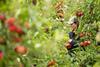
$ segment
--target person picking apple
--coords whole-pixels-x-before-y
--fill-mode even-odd
[[[77,47],[73,44],[75,44],[75,33],[79,26],[79,22],[77,17],[76,16],[72,16],[69,20],[68,24],[70,24],[71,28],[71,32],[69,32],[69,36],[70,40],[69,41],[71,42],[69,42],[72,47]]]

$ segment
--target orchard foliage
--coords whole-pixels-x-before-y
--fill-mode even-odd
[[[100,7],[99,9],[100,4],[100,0],[0,0],[0,67],[53,67],[99,67],[100,65],[100,46],[97,45],[98,42],[96,41],[95,36],[97,39],[96,35],[100,30]],[[71,30],[70,25],[67,23],[70,17],[74,15],[77,16],[79,21],[79,26],[75,34],[75,42],[69,43],[68,44],[69,38],[68,34]],[[73,47],[69,45],[74,43],[76,47],[77,46],[76,48],[71,48]],[[72,33],[69,34],[73,35]],[[100,37],[97,38],[100,39]]]

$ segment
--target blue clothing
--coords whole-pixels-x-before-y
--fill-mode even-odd
[[[75,33],[73,32],[69,32],[69,38],[71,39],[75,39]]]
[[[69,37],[72,41],[71,40],[70,44],[72,47],[72,49],[75,45],[75,33],[73,32],[69,32]]]

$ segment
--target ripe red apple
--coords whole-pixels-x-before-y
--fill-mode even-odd
[[[81,46],[86,46],[90,45],[91,41],[88,40],[88,41],[81,42],[80,45]]]
[[[15,52],[19,54],[23,54],[22,55],[27,53],[27,48],[24,46],[20,45],[15,47]]]
[[[87,40],[88,41],[84,41],[84,45],[86,46],[90,45],[91,41]]]
[[[81,37],[85,36],[86,35],[82,32],[78,35]]]
[[[84,42],[82,42],[81,41],[80,46],[84,46]]]
[[[92,44],[90,43],[92,42],[88,40],[87,43],[88,41],[88,45]]]
[[[84,41],[84,45],[87,46],[88,45],[88,41]]]
[[[66,45],[65,43],[65,48],[69,49],[73,47],[70,45],[72,44],[68,43]]]
[[[80,17],[84,15],[85,14],[81,11],[77,11],[76,14],[77,17]]]
[[[19,35],[26,34],[24,32],[21,28],[17,28],[16,30],[16,34],[17,32]]]
[[[0,19],[1,21],[5,21],[5,19],[6,19],[4,15],[0,15]]]
[[[3,58],[3,53],[4,52],[0,51],[0,60],[4,59]]]
[[[50,67],[56,64],[56,61],[55,60],[51,60],[50,62],[49,60],[47,67]]]
[[[8,19],[7,18],[6,23],[9,25],[13,25],[15,21],[15,19],[16,18],[12,17]]]
[[[13,25],[9,26],[10,33],[11,32],[15,32],[17,28],[15,25]]]

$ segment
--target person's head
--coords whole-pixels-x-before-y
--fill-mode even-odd
[[[79,24],[78,20],[76,16],[74,16],[70,18],[68,23],[71,25],[72,31],[76,31],[79,25]]]
[[[76,31],[78,27],[78,24],[76,23],[72,23],[71,26],[72,31]]]

